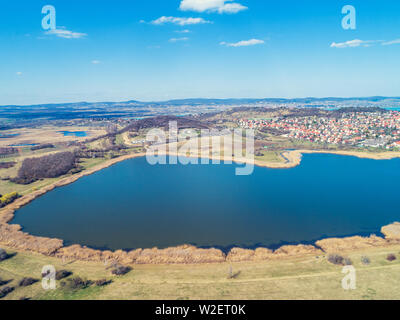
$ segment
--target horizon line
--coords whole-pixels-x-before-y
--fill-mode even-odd
[[[313,97],[314,96],[289,98],[275,97],[253,98],[193,98],[177,98],[166,100],[153,100],[149,101],[132,99],[128,100],[116,101],[80,101],[44,103],[26,104],[10,104],[0,105],[0,107],[20,107],[24,106],[61,105],[77,104],[84,103],[90,104],[101,103],[125,103],[134,102],[147,104],[156,103],[166,103],[179,101],[196,100],[212,100],[216,101],[233,100],[252,100],[256,101],[267,100],[285,100],[289,101],[292,100],[313,99],[317,100],[338,99],[348,100],[357,99],[371,99],[375,98],[392,99],[400,99],[400,96],[388,96],[375,95],[371,96],[351,96],[347,97],[339,96],[335,96]]]

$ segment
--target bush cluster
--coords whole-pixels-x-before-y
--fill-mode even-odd
[[[11,281],[3,280],[1,277],[0,280],[0,286],[2,286],[10,282]]]
[[[7,259],[8,258],[8,254],[7,253],[4,249],[0,248],[0,262]]]
[[[4,147],[0,148],[0,158],[3,157],[5,157],[13,154],[18,153],[18,149],[17,148],[9,147]]]
[[[43,144],[36,146],[31,147],[31,151],[33,151],[49,148],[54,148],[56,147],[52,144],[48,143],[49,144]]]
[[[332,254],[328,256],[328,261],[333,264],[338,265],[352,265],[352,261],[348,258],[337,254]]]
[[[72,275],[72,272],[65,270],[60,270],[56,272],[56,277],[55,275],[56,280],[60,280],[66,278],[71,275]]]
[[[38,280],[33,278],[28,277],[24,277],[26,278],[21,279],[18,284],[18,286],[22,287],[26,287],[31,285],[37,282],[38,282]]]
[[[0,298],[2,298],[6,296],[13,291],[14,291],[14,287],[7,287],[9,286],[5,287],[1,289],[0,290]]]
[[[362,256],[361,259],[362,264],[365,265],[369,265],[371,261],[370,260],[367,256]]]
[[[75,278],[70,278],[66,280],[61,282],[61,286],[68,289],[73,290],[85,289],[85,288],[89,287],[92,283],[93,282],[89,280],[85,280],[79,277],[73,277]]]
[[[18,281],[18,286],[21,287],[26,287],[30,286],[35,283],[39,281],[39,280],[27,277],[28,278],[23,278],[19,283]]]
[[[389,254],[386,259],[389,261],[393,261],[397,259],[395,255],[393,254]]]
[[[112,280],[102,279],[95,281],[95,285],[98,286],[104,286],[108,285],[112,283]]]
[[[11,168],[15,166],[16,162],[3,162],[1,163],[0,164],[0,169],[6,169]]]
[[[124,275],[131,271],[132,269],[129,267],[121,265],[116,266],[111,272],[114,275]]]
[[[8,194],[2,195],[0,195],[0,208],[1,208],[11,203],[16,200],[16,199],[20,197],[20,196],[17,192],[13,192]]]

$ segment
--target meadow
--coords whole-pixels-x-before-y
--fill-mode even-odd
[[[45,300],[62,299],[128,299],[132,300],[161,299],[183,300],[192,299],[287,299],[292,300],[332,299],[336,300],[349,299],[371,300],[378,299],[400,299],[400,259],[391,262],[386,259],[389,253],[399,256],[400,245],[383,248],[352,252],[345,254],[352,262],[356,270],[356,290],[346,290],[342,289],[342,267],[329,263],[325,255],[258,262],[186,265],[133,265],[133,269],[128,274],[121,276],[111,275],[110,266],[102,263],[95,263],[75,261],[63,261],[59,259],[30,253],[8,250],[8,253],[16,255],[0,263],[0,278],[4,280],[13,280],[6,285],[16,289],[4,298],[5,300],[25,298]],[[57,281],[56,290],[44,290],[40,281],[28,287],[18,287],[18,282],[25,277],[41,278],[41,271],[44,265],[53,265],[58,270],[67,270],[73,272],[69,279],[77,276],[87,280],[97,280],[102,279],[113,280],[110,284],[100,287],[93,284],[84,289],[74,289],[62,287],[61,281]],[[370,264],[365,266],[360,259],[365,256],[369,258]],[[234,276],[229,276],[232,269]]]

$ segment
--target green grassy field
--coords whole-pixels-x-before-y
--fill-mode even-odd
[[[0,194],[5,194],[13,192],[17,192],[21,195],[25,195],[44,187],[54,182],[70,175],[70,174],[65,175],[57,178],[48,178],[37,181],[28,185],[17,184],[12,182],[8,180],[0,180]],[[107,160],[108,159],[102,158],[95,158],[93,159],[86,159],[79,164],[85,169],[83,170],[89,169]],[[7,177],[5,176],[15,177],[21,164],[20,160],[15,167],[7,169],[1,169],[1,173],[0,177]]]
[[[389,248],[368,250],[364,252],[355,252],[348,254],[356,268],[357,282],[357,290],[345,291],[340,284],[343,278],[342,267],[330,264],[324,256],[310,256],[296,259],[248,263],[192,265],[134,265],[131,272],[123,276],[113,276],[107,266],[101,263],[90,263],[62,260],[29,253],[17,252],[15,256],[0,263],[0,278],[12,281],[6,285],[17,288],[3,299],[18,299],[25,297],[36,299],[172,299],[180,300],[189,299],[400,299],[400,260],[389,262],[385,257],[390,253],[395,253],[399,259],[400,245]],[[106,278],[114,281],[110,285],[103,287],[91,286],[82,290],[63,289],[57,281],[57,290],[43,290],[40,281],[28,287],[17,287],[18,281],[25,277],[41,278],[41,270],[44,265],[54,265],[57,270],[65,269],[75,273],[70,277],[79,276],[84,279],[95,280]],[[241,272],[235,279],[228,279],[228,267],[232,265],[233,273]],[[364,254],[370,258],[371,264],[367,266],[362,265],[361,258]]]
[[[265,150],[265,151],[262,152],[263,156],[257,156],[256,155],[255,160],[270,163],[272,162],[281,163],[285,162],[285,158],[284,160],[280,155],[280,152],[270,151]]]

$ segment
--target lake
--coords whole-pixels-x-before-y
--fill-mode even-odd
[[[252,176],[235,176],[235,165],[164,165],[150,166],[143,157],[125,161],[83,178],[72,184],[53,190],[17,211],[13,223],[21,224],[26,232],[36,235],[66,239],[66,244],[77,243],[95,248],[126,249],[175,246],[187,243],[203,247],[215,246],[226,249],[234,245],[245,247],[265,246],[273,248],[285,243],[307,243],[324,237],[378,234],[381,226],[400,220],[399,200],[400,178],[400,159],[386,160],[374,160],[345,156],[322,154],[305,154],[300,166],[290,169],[272,169],[256,167]]]
[[[85,131],[59,131],[59,133],[63,134],[65,136],[70,136],[81,137],[85,137],[87,136],[87,132]]]
[[[31,147],[36,146],[39,144],[31,143],[20,143],[22,144],[18,144],[8,145],[11,147]]]

